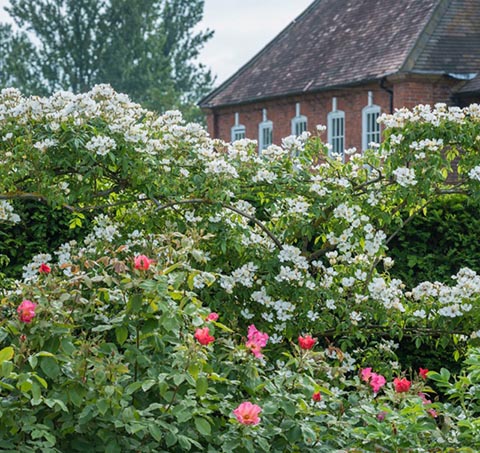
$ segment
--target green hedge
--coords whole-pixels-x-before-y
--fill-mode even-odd
[[[480,271],[480,243],[477,238],[480,230],[480,204],[469,201],[468,197],[458,195],[449,197],[430,205],[425,216],[420,215],[407,225],[390,244],[390,256],[396,261],[391,273],[403,281],[409,289],[424,281],[436,281],[449,282],[452,275],[456,274],[461,267],[468,267],[478,272]]]

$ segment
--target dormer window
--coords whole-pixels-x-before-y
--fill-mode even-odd
[[[330,154],[342,155],[343,157],[345,146],[345,112],[337,109],[337,98],[333,96],[332,101],[332,111],[328,114],[327,118],[328,136],[328,143],[332,146]]]
[[[246,130],[245,126],[239,123],[239,114],[235,112],[235,121],[234,125],[231,129],[231,140],[232,142],[243,139],[246,137]]]
[[[273,122],[267,119],[267,109],[263,109],[262,114],[262,121],[259,125],[259,152],[265,149],[273,143]]]
[[[381,110],[380,106],[373,104],[373,94],[370,90],[368,93],[368,105],[362,109],[362,149],[365,150],[368,148],[370,143],[380,143],[381,138],[380,129],[380,125],[377,121],[378,117],[380,116]]]
[[[307,117],[303,115],[300,114],[300,103],[296,103],[296,113],[295,117],[291,120],[291,134],[296,136],[300,136],[301,134],[307,130]]]

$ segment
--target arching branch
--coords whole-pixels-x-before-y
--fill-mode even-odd
[[[173,207],[177,205],[188,204],[206,204],[213,205],[218,204],[222,207],[238,214],[246,218],[256,224],[275,244],[278,249],[283,249],[282,243],[280,241],[263,223],[256,218],[241,210],[235,207],[222,202],[222,203],[215,202],[211,200],[200,198],[195,198],[191,199],[183,200],[171,202],[161,205],[157,200],[153,200],[157,205],[156,211],[164,210]]]

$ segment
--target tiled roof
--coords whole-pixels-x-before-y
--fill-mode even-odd
[[[251,60],[229,79],[200,102],[201,107],[211,107],[249,102],[257,100],[354,84],[377,79],[402,71],[422,71],[473,72],[474,65],[480,69],[480,47],[478,43],[480,0],[317,0]],[[459,49],[467,44],[464,55]],[[468,59],[471,63],[461,66]]]
[[[458,89],[458,93],[480,93],[480,74],[468,82],[459,90]]]
[[[424,32],[426,42],[416,60],[413,70],[428,71],[440,71],[446,73],[475,73],[480,71],[480,0],[456,0],[445,2],[443,14],[438,14],[439,18]]]

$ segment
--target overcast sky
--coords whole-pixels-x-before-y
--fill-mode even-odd
[[[217,75],[216,86],[231,75],[252,57],[305,9],[314,0],[205,0],[205,11],[204,20],[200,26],[204,29],[208,28],[215,31],[214,37],[207,43],[200,56],[200,61],[212,69],[213,73]],[[8,16],[3,7],[9,4],[9,0],[0,0],[0,22],[8,21]]]

